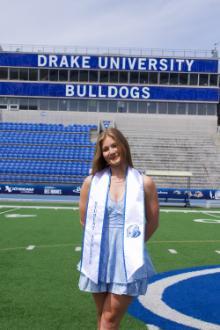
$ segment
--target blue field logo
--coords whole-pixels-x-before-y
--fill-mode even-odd
[[[129,313],[149,325],[152,325],[162,330],[220,330],[220,265],[216,266],[207,266],[181,270],[158,274],[150,281],[146,295],[138,297],[129,307]]]

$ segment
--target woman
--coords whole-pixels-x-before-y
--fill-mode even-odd
[[[97,141],[91,176],[87,177],[82,185],[80,197],[80,221],[84,229],[84,234],[80,272],[79,289],[92,293],[96,304],[98,328],[100,330],[110,329],[115,330],[119,329],[120,322],[134,296],[146,293],[148,278],[155,273],[154,269],[144,244],[151,236],[158,226],[158,203],[156,187],[151,178],[140,174],[133,166],[130,150],[127,140],[120,131],[115,128],[110,128],[100,134]]]

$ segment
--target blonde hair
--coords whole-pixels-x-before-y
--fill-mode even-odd
[[[128,166],[133,167],[133,164],[129,145],[127,140],[124,136],[118,129],[114,128],[110,128],[100,133],[100,134],[97,139],[94,158],[93,159],[92,170],[91,174],[94,175],[108,166],[103,156],[102,149],[102,144],[105,138],[108,136],[115,140],[121,149],[123,158]]]

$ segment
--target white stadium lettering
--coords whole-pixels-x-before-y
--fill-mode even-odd
[[[135,58],[129,58],[127,59],[128,61],[128,66],[130,70],[133,70],[135,66],[136,62],[137,59]]]
[[[174,71],[174,59],[170,59],[170,71]]]
[[[85,85],[82,84],[78,85],[73,85],[67,84],[65,87],[65,96],[70,97],[78,97],[82,98],[86,97],[99,98],[121,98],[126,99],[124,98],[139,99],[148,99],[150,96],[150,88],[145,86],[146,87],[141,87],[135,86],[131,87],[125,86],[117,86]]]
[[[70,67],[73,68],[80,68],[80,66],[78,62],[79,58],[79,56],[71,56],[71,63]]]
[[[86,68],[90,68],[90,64],[89,63],[90,57],[88,56],[83,56],[81,57],[82,61],[82,64],[79,63],[80,56],[70,56],[62,55],[64,56],[50,55],[38,55],[38,67],[58,67],[63,68],[61,67],[68,68],[81,68],[79,67]]]
[[[38,55],[38,67],[45,66],[47,65],[47,57],[44,55]]]
[[[163,71],[167,71],[168,67],[167,63],[167,59],[161,59],[160,62],[160,70]]]
[[[84,85],[76,85],[77,92],[77,96],[81,97],[85,97],[86,95],[86,87],[88,86]]]
[[[117,96],[118,90],[117,92],[117,87],[113,86],[109,86],[108,89],[108,97],[112,98],[116,98]]]
[[[150,58],[149,61],[149,65],[148,69],[151,70],[155,70],[156,72],[157,68],[157,65],[156,67],[157,63],[157,60],[152,58]]]
[[[61,59],[59,67],[64,67],[68,68],[69,66],[69,65],[68,61],[67,56],[62,56]]]
[[[131,98],[139,98],[140,96],[139,88],[137,87],[132,87],[130,91],[131,95]]]
[[[102,93],[103,91],[103,90],[102,86],[98,86],[98,97],[102,98],[106,98],[108,96]]]
[[[127,98],[129,94],[129,90],[128,87],[124,86],[123,86],[119,88],[119,96],[122,98]]]
[[[108,65],[108,58],[106,57],[99,56],[98,59],[98,68],[102,69],[106,69]]]
[[[93,86],[91,85],[87,86],[89,87],[89,97],[94,97],[94,98],[98,96],[93,92]]]
[[[90,68],[97,69],[120,70],[127,70],[134,71],[132,70],[147,71],[178,71],[191,72],[193,69],[194,60],[175,58],[177,59],[169,58],[156,58],[138,57],[104,56],[84,56],[76,55],[78,56],[70,55],[38,55],[38,67],[73,68],[92,69]]]
[[[68,97],[73,96],[74,96],[74,86],[72,85],[66,85],[66,96],[70,96]]]
[[[143,87],[142,90],[142,98],[147,99],[151,98],[150,97],[150,88],[148,87]]]
[[[120,67],[120,58],[118,57],[111,57],[110,60],[110,68],[113,69],[118,69],[119,71]]]
[[[194,62],[194,60],[187,60],[186,58],[187,70],[188,71],[190,72],[193,64]]]
[[[121,66],[122,68],[126,68],[126,59],[127,58],[123,57],[121,59]]]
[[[82,67],[86,69],[86,68],[90,68],[91,66],[90,65],[90,61],[91,57],[89,56],[83,56],[82,59]]]
[[[138,65],[138,70],[146,70],[146,58],[139,58]]]
[[[176,59],[176,61],[178,64],[178,71],[181,71],[182,69],[182,64],[184,63],[184,59]]]
[[[49,66],[52,67],[57,67],[57,56],[55,55],[51,55],[49,58]]]

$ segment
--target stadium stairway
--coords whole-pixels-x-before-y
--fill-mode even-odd
[[[135,121],[134,118],[131,126],[121,121],[117,121],[117,127],[123,131],[128,139],[130,145],[135,167],[144,172],[147,170],[180,171],[188,171],[192,172],[191,185],[192,188],[205,188],[220,189],[220,145],[213,121],[208,118],[177,118],[177,116],[169,119],[158,116],[158,118],[148,118],[148,121]],[[183,177],[171,177],[155,176],[154,179],[159,187],[187,187],[187,179]]]

